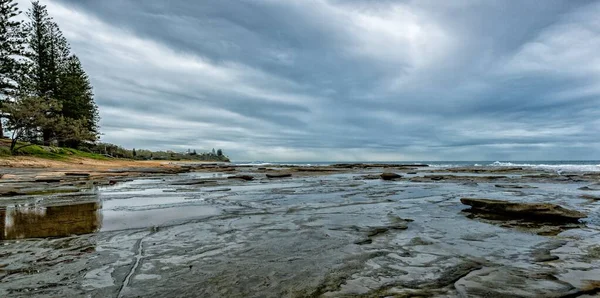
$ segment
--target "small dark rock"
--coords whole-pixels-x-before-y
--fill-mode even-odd
[[[557,256],[552,255],[548,254],[541,254],[534,257],[534,259],[535,262],[545,262],[559,260],[559,257]]]
[[[214,184],[218,182],[216,180],[200,179],[193,179],[195,180],[190,180],[178,181],[171,183],[172,185],[183,186],[199,185],[204,184]]]
[[[359,245],[371,244],[373,241],[372,239],[368,238],[367,239],[363,239],[355,242],[353,243]]]
[[[231,191],[231,188],[221,188],[217,189],[207,190],[206,192],[212,193],[213,192],[222,192]]]
[[[61,179],[59,178],[38,178],[34,180],[36,181],[34,182],[47,183],[57,183],[61,182]]]
[[[589,200],[600,201],[600,197],[599,196],[595,196],[586,194],[582,195],[579,197],[585,199]]]
[[[276,178],[285,178],[292,177],[292,174],[290,173],[268,173],[267,172],[266,177],[271,179]]]
[[[234,175],[236,176],[231,176],[227,178],[230,179],[239,179],[247,181],[250,181],[254,179],[254,177],[249,175]]]
[[[496,188],[511,189],[522,189],[537,188],[532,186],[526,185],[508,184],[496,184],[495,186]]]
[[[461,198],[460,200],[463,204],[471,206],[473,211],[501,215],[510,217],[537,221],[560,222],[577,222],[579,219],[587,217],[584,213],[574,210],[567,209],[557,205],[548,203],[526,203],[512,202],[500,200],[495,200],[471,198]]]
[[[1,188],[0,191],[0,196],[6,196],[6,197],[22,195],[24,194],[23,192],[18,190],[14,188]]]
[[[382,180],[394,180],[402,178],[402,176],[398,174],[394,173],[382,173],[380,176]]]
[[[386,233],[390,229],[387,227],[372,227],[367,231],[367,235],[368,237],[372,237],[376,236],[380,234]]]
[[[66,171],[65,176],[78,177],[89,177],[90,175],[90,173],[76,172],[67,172]]]

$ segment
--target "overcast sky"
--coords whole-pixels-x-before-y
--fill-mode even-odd
[[[235,160],[303,161],[404,160],[493,160],[600,159],[600,1],[565,1],[421,0],[416,1],[317,0],[43,0],[91,77],[101,114],[102,140],[128,147],[170,150],[221,148]],[[24,9],[28,0],[20,0]]]

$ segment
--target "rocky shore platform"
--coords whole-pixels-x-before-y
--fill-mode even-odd
[[[555,172],[523,167],[483,167],[437,168],[416,164],[341,164],[326,166],[242,166],[230,164],[150,163],[144,166],[119,165],[92,167],[18,167],[6,165],[0,169],[0,297],[597,297],[600,293],[600,172]]]

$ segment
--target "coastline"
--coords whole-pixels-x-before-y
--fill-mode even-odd
[[[113,168],[126,167],[134,168],[139,167],[160,167],[177,166],[183,164],[199,164],[226,163],[215,161],[183,161],[161,160],[139,160],[117,159],[109,159],[103,160],[88,158],[75,157],[62,160],[55,160],[37,157],[21,156],[7,157],[0,158],[0,168],[35,168],[58,169],[77,169],[93,171],[98,170],[104,170]]]

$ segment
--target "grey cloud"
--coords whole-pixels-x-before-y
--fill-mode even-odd
[[[272,160],[433,159],[465,160],[492,159],[593,159],[600,148],[595,138],[600,131],[597,124],[600,89],[600,57],[596,54],[600,41],[600,30],[594,20],[600,4],[594,1],[549,1],[541,5],[536,1],[377,1],[301,0],[219,1],[48,0],[49,8],[83,62],[94,84],[103,119],[104,139],[131,147],[160,149],[183,148],[208,149],[221,146],[237,160],[266,159]]]

